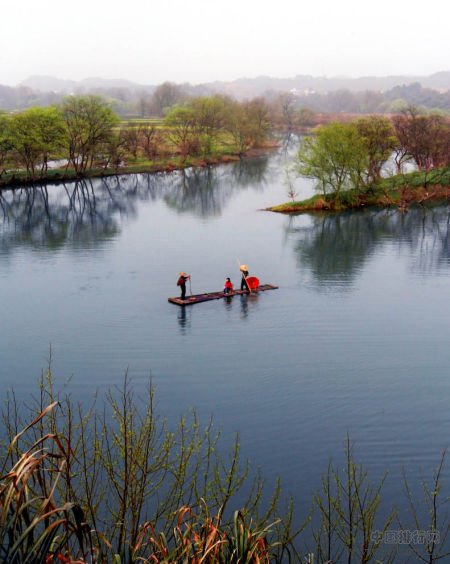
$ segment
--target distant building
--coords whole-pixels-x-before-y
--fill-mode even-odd
[[[311,95],[316,93],[316,91],[312,89],[308,88],[301,90],[300,90],[296,88],[292,88],[290,91],[291,94],[297,97],[307,97]]]

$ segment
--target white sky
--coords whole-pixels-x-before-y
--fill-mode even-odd
[[[123,78],[146,84],[158,84],[166,80],[196,83],[262,75],[290,77],[300,73],[318,76],[358,76],[400,74],[428,75],[441,70],[450,70],[450,0],[272,0],[229,0],[220,2],[210,0],[2,0],[0,4],[0,84],[15,85],[29,76],[37,74],[77,80],[88,77]]]

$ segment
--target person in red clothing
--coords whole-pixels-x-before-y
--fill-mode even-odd
[[[185,301],[186,287],[186,280],[190,279],[190,275],[189,275],[184,272],[180,272],[180,274],[177,282],[177,286],[179,286],[181,290],[181,294],[180,298]]]
[[[232,294],[233,292],[233,285],[229,277],[227,277],[225,282],[224,289],[224,293],[227,294]]]

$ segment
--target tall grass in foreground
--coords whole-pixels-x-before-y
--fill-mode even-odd
[[[140,405],[126,376],[121,388],[111,391],[103,405],[97,400],[86,410],[73,402],[69,396],[55,393],[49,369],[41,381],[39,394],[32,404],[20,405],[13,393],[8,397],[2,415],[6,438],[0,453],[0,562],[19,563],[187,562],[199,563],[340,562],[381,562],[408,561],[436,562],[450,555],[446,550],[450,521],[446,510],[448,499],[443,490],[444,453],[432,481],[422,480],[423,499],[415,499],[406,476],[403,481],[410,512],[401,517],[393,508],[386,517],[379,514],[384,478],[373,483],[362,465],[355,463],[350,439],[345,440],[345,462],[339,466],[330,463],[303,523],[294,514],[292,499],[281,511],[281,491],[278,482],[270,496],[260,475],[251,477],[248,466],[240,464],[238,437],[228,457],[219,454],[219,434],[214,432],[212,420],[203,429],[194,413],[179,420],[174,431],[155,413],[153,389],[150,385],[146,401]],[[428,535],[423,543],[408,542],[409,557],[399,553],[398,545],[386,543],[386,535],[392,531],[425,531]]]
[[[285,512],[280,510],[280,483],[267,495],[264,481],[259,474],[250,477],[248,464],[241,464],[239,437],[227,455],[220,454],[219,432],[214,431],[212,419],[202,428],[194,412],[180,418],[174,430],[155,413],[153,387],[149,387],[145,402],[136,399],[126,375],[121,388],[111,391],[103,405],[96,399],[88,410],[73,402],[69,395],[55,394],[51,373],[49,369],[41,381],[38,397],[29,405],[20,405],[13,394],[9,395],[3,414],[3,426],[6,431],[6,442],[0,453],[0,551],[0,561],[25,562],[27,553],[30,562],[51,561],[52,556],[77,558],[83,561],[109,562],[163,561],[188,557],[188,561],[200,561],[235,562],[281,560],[295,556],[292,503],[287,503]]]

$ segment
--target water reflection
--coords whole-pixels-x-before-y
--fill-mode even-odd
[[[191,327],[191,312],[190,308],[186,307],[178,307],[177,318],[181,334],[186,335],[189,331]]]
[[[117,225],[112,212],[110,199],[106,200],[93,190],[91,183],[83,181],[64,186],[58,188],[43,186],[1,192],[0,197],[1,220],[0,227],[0,249],[3,254],[9,254],[16,246],[44,247],[49,250],[57,250],[70,241],[73,247],[81,246],[86,247],[86,243],[95,239],[97,244],[103,240],[112,237],[117,231]]]
[[[248,318],[251,308],[257,305],[258,298],[258,294],[253,293],[252,295],[243,295],[227,297],[223,299],[225,306],[226,311],[231,311],[239,302],[240,314],[240,318],[244,320]]]
[[[384,244],[393,244],[401,248],[407,247],[411,258],[411,268],[421,274],[432,274],[443,269],[448,272],[450,264],[450,212],[448,204],[427,209],[416,207],[403,214],[395,210],[385,210],[304,216],[290,217],[286,227],[287,238],[293,240],[298,264],[303,272],[306,268],[319,288],[339,286],[346,289],[362,271],[364,266],[376,250]]]
[[[241,320],[248,320],[252,308],[256,306],[259,298],[258,294],[254,294],[250,295],[242,295],[226,296],[220,300],[223,304],[226,312],[231,313],[235,308],[239,308],[239,316]],[[181,335],[188,335],[192,328],[192,319],[194,306],[190,306],[186,307],[177,307],[177,321]],[[198,308],[202,308],[202,304],[198,304]]]
[[[227,203],[236,191],[251,187],[258,190],[264,190],[268,168],[268,156],[256,159],[245,159],[229,165],[220,167],[193,168],[184,170],[170,175],[166,184],[167,189],[163,199],[170,208],[180,212],[193,213],[203,218],[220,215]]]
[[[175,211],[192,213],[203,218],[220,215],[233,193],[250,187],[257,190],[263,190],[268,167],[268,156],[255,159],[246,159],[230,165],[193,169],[167,174],[136,174],[67,183],[0,191],[0,249],[3,254],[8,254],[16,247],[25,245],[53,250],[66,245],[75,248],[89,244],[96,245],[120,232],[120,218],[136,218],[139,201],[162,201]]]

